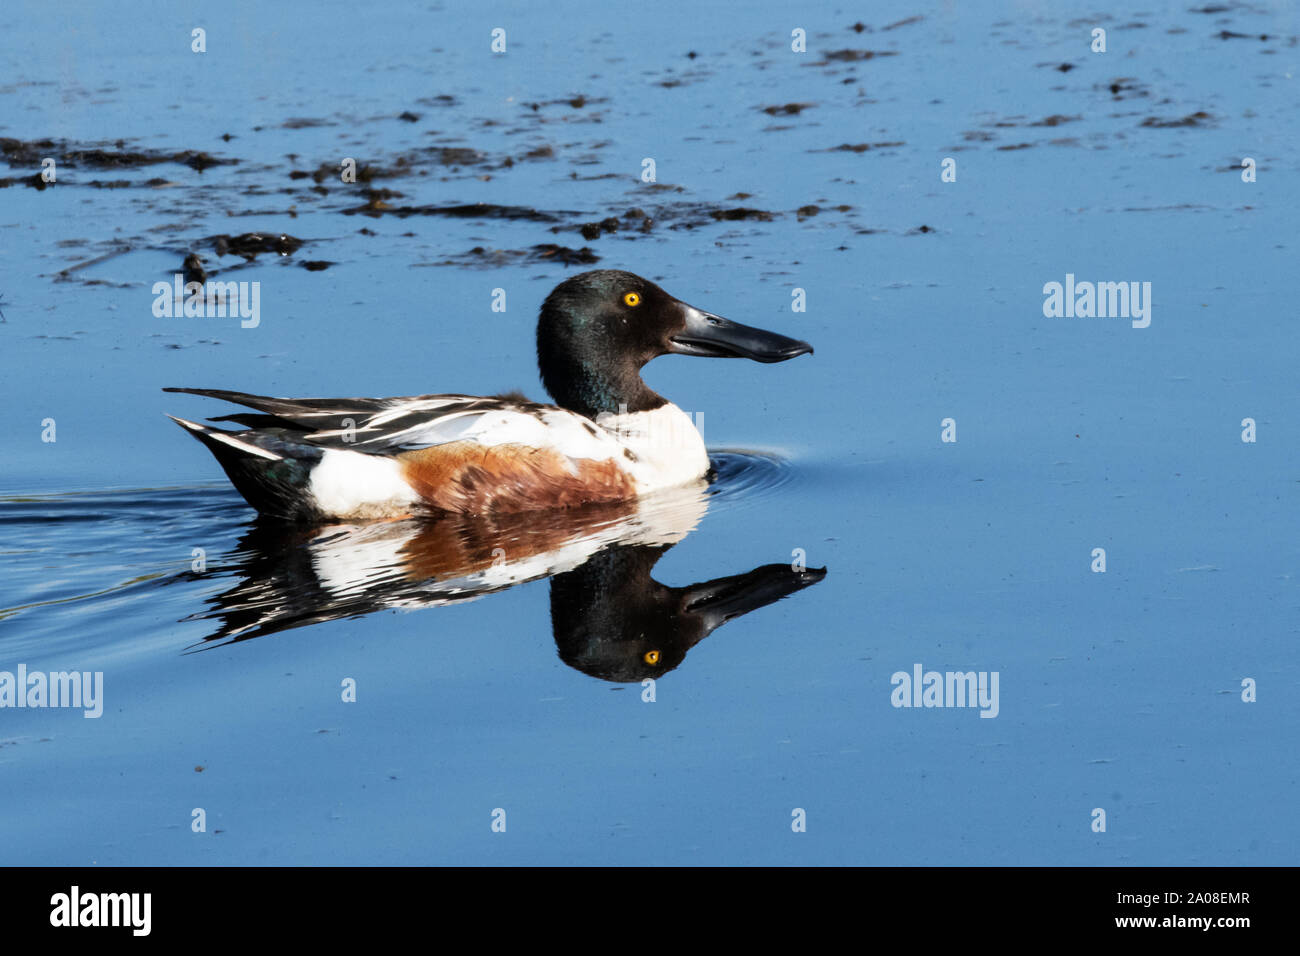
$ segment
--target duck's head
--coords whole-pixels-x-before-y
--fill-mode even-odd
[[[595,270],[573,276],[556,287],[542,305],[538,326],[538,358],[543,385],[559,405],[593,418],[603,412],[618,413],[622,405],[630,412],[652,410],[666,401],[642,382],[639,369],[659,355],[678,354],[718,358],[745,358],[764,363],[780,362],[814,350],[807,342],[733,322],[680,301],[649,280],[622,270]]]

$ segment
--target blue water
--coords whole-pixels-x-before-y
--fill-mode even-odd
[[[748,5],[744,16],[700,4],[435,5],[358,11],[353,4],[81,5],[52,31],[43,4],[12,2],[0,18],[0,311],[0,669],[103,671],[105,710],[0,709],[0,862],[61,864],[448,863],[1295,864],[1295,728],[1300,725],[1297,362],[1294,296],[1297,190],[1297,5],[1154,3],[1105,15],[1081,4]],[[540,391],[532,341],[537,307],[554,284],[586,267],[535,247],[551,243],[645,275],[695,306],[811,341],[817,354],[774,366],[667,357],[648,366],[648,383],[700,419],[721,473],[711,492],[671,513],[672,539],[649,579],[677,589],[782,563],[829,569],[824,577],[720,626],[656,683],[654,698],[566,663],[551,608],[557,580],[527,568],[511,586],[405,572],[449,539],[403,525],[379,546],[266,536],[206,451],[163,417],[222,413],[162,386],[218,387],[289,396]],[[260,322],[154,317],[152,289],[193,251],[218,280],[261,282]],[[1044,286],[1066,278],[1152,283],[1151,322],[1044,316]],[[970,708],[894,708],[892,674],[923,669],[999,673],[998,717]],[[619,516],[545,527],[597,562],[646,548]],[[258,232],[306,240],[292,254],[219,255],[212,237]],[[165,156],[196,150],[232,164],[94,164],[88,149]],[[430,216],[420,209],[481,202],[531,211],[528,218]],[[521,529],[462,532],[480,556]],[[57,184],[28,187],[45,154],[57,160]],[[274,618],[266,633],[231,641],[250,614]],[[344,185],[336,171],[347,156],[375,178]],[[623,227],[590,239],[578,227],[614,216]],[[192,28],[206,29],[207,53],[190,52]],[[1089,50],[1093,27],[1107,29],[1107,52]],[[490,51],[492,28],[506,29],[507,53]],[[790,51],[793,28],[807,30],[807,53]]]

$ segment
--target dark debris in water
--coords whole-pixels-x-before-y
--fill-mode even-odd
[[[394,190],[383,187],[365,187],[359,191],[366,199],[370,204],[385,202],[392,199],[405,198],[405,194]]]
[[[478,245],[462,255],[443,260],[437,265],[488,268],[495,268],[523,263],[559,263],[565,265],[589,265],[600,261],[600,256],[587,247],[576,249],[552,243],[536,244],[529,249],[507,250],[489,249]]]
[[[22,185],[41,191],[51,187],[56,184],[47,182],[38,172],[29,176],[11,177],[0,177],[0,188],[7,188],[18,185]],[[92,180],[81,182],[71,182],[64,180],[62,184],[67,188],[72,185],[100,189],[121,189],[135,187],[141,185],[128,180]],[[142,184],[145,186],[155,188],[162,185],[175,185],[164,180],[156,179]]]
[[[1075,122],[1081,120],[1082,116],[1069,116],[1058,114],[1054,114],[1041,120],[1028,124],[1030,127],[1054,127],[1066,123]]]
[[[822,60],[813,62],[810,66],[825,66],[832,63],[847,62],[862,62],[883,57],[890,57],[898,55],[896,51],[884,51],[841,49],[827,52]]]
[[[371,163],[358,163],[355,172],[356,183],[367,184],[377,179],[390,179],[425,174],[424,166],[429,165],[456,168],[494,168],[489,156],[481,151],[466,147],[435,146],[421,148],[397,155],[386,165]],[[293,169],[288,172],[289,179],[299,180],[309,178],[317,184],[328,183],[347,188],[354,184],[342,182],[340,163],[336,160],[326,160],[313,169]],[[506,166],[513,165],[513,161],[507,158],[500,165]]]
[[[165,163],[175,163],[185,165],[199,172],[214,166],[237,164],[239,160],[214,157],[203,151],[128,150],[124,140],[115,141],[111,150],[98,145],[78,145],[65,140],[46,139],[26,141],[0,136],[0,154],[10,166],[39,167],[45,157],[53,158],[58,166],[95,169],[130,169]]]
[[[851,144],[847,143],[821,150],[810,150],[810,152],[846,152],[861,153],[873,150],[902,147],[907,144],[901,141],[886,141],[888,142]]]
[[[1204,127],[1212,124],[1213,118],[1208,112],[1198,111],[1175,119],[1163,119],[1156,117],[1146,117],[1139,126],[1143,128],[1173,128]]]
[[[247,233],[234,236],[223,234],[206,237],[203,241],[210,244],[218,256],[237,255],[250,260],[261,254],[272,252],[285,256],[292,254],[304,244],[304,240],[285,234],[257,233]]]
[[[0,179],[0,188],[8,188],[19,184],[42,191],[52,184],[47,183],[42,177],[40,173],[34,173],[27,176],[5,177]]]
[[[585,223],[579,228],[584,239],[593,240],[598,239],[604,233],[618,232],[621,224],[619,219],[615,217],[609,217],[598,222]]]
[[[356,181],[343,182],[339,160],[328,147],[299,161],[298,154],[287,154],[291,169],[275,164],[248,166],[254,159],[224,159],[193,149],[179,151],[139,149],[125,141],[80,143],[54,139],[22,140],[0,137],[0,158],[21,174],[0,181],[0,188],[19,184],[38,189],[49,188],[36,171],[47,155],[73,168],[119,170],[169,163],[185,165],[200,172],[210,166],[244,163],[240,171],[257,173],[255,177],[241,176],[227,194],[241,197],[286,194],[293,198],[287,212],[275,211],[280,206],[264,203],[225,209],[227,216],[258,215],[261,222],[276,222],[281,215],[296,216],[299,207],[373,218],[428,216],[488,222],[545,223],[546,229],[470,226],[473,231],[460,242],[442,249],[421,265],[459,265],[484,268],[510,264],[557,262],[567,266],[594,264],[602,258],[585,245],[577,249],[554,243],[527,244],[538,238],[593,242],[609,237],[632,242],[655,230],[704,228],[732,237],[746,227],[730,228],[725,224],[820,219],[807,230],[842,229],[853,235],[893,234],[922,235],[937,231],[926,224],[909,230],[902,222],[879,228],[865,228],[852,216],[836,216],[853,208],[812,193],[816,201],[782,211],[762,209],[744,192],[719,200],[721,193],[692,197],[683,186],[669,183],[639,183],[627,171],[611,173],[600,152],[613,144],[607,141],[584,141],[567,132],[578,124],[600,124],[603,113],[597,107],[608,100],[579,93],[558,98],[513,104],[522,113],[523,123],[505,131],[520,137],[481,150],[465,144],[461,136],[434,129],[398,130],[398,123],[416,124],[445,107],[461,106],[454,97],[444,94],[411,99],[409,110],[400,99],[374,121],[382,120],[390,136],[395,131],[410,135],[415,145],[357,156]],[[625,180],[621,202],[616,193],[575,211],[535,208],[527,202],[543,194],[523,192],[519,205],[448,202],[467,197],[463,191],[436,187],[456,180],[487,181],[522,163],[564,161],[572,168],[553,173],[576,181]],[[858,49],[858,42],[886,42],[840,36],[838,43],[855,43],[855,47],[819,51],[799,62],[827,68],[825,75],[845,83],[867,85],[863,78],[876,67],[856,68],[862,63],[900,55],[897,50]],[[305,241],[281,233],[249,233],[208,237],[201,241],[221,255],[242,256],[247,262],[226,265],[227,270],[252,267],[252,259],[266,252],[287,256],[297,251]],[[1032,128],[1050,128],[1082,122],[1082,115],[1059,112],[1034,120],[1048,109],[1028,113],[961,133],[970,149],[1002,139],[997,128]],[[1202,110],[1183,116],[1143,116],[1169,100],[1151,99],[1140,112],[1110,114],[1131,132],[1131,123],[1154,129],[1212,126],[1216,119]],[[1105,99],[1106,91],[1116,100],[1153,97],[1147,86],[1130,77],[1108,79],[1095,73],[1081,84],[1068,83],[1074,93],[1092,89],[1091,99]],[[903,141],[833,143],[829,136],[889,135],[869,132],[853,133],[839,126],[811,152],[860,154],[906,147]],[[776,99],[799,94],[788,92],[773,94],[772,101],[749,98],[750,110],[778,118],[796,116],[816,107],[817,103]],[[71,175],[71,184],[107,190],[144,186],[159,189],[181,185],[158,176],[145,182],[114,178],[79,181]],[[856,34],[881,34],[921,23],[926,18],[917,14],[880,27],[858,22],[847,28]],[[277,128],[349,127],[337,116],[333,119],[288,118]],[[1084,55],[1076,62],[1043,61],[1035,66],[1065,73],[1094,66],[1102,60]],[[1048,140],[1046,136],[1036,142],[1011,142],[996,147],[997,151],[1017,151],[1045,145],[1080,145],[1074,138]],[[670,88],[711,73],[680,73],[670,68],[658,85]],[[469,243],[490,241],[513,244],[516,248],[496,249],[479,246],[459,254],[449,254],[446,249],[465,248]],[[290,264],[319,272],[337,263],[325,260],[301,260]],[[193,252],[185,261],[186,274],[206,275],[202,262]],[[539,128],[564,125],[566,133],[550,136],[554,144],[537,140]],[[1208,4],[1194,13],[1241,11],[1247,7]],[[510,119],[479,118],[477,129],[510,124]],[[1257,35],[1224,29],[1218,35],[1224,39],[1253,39]],[[404,192],[381,187],[377,180],[399,179]],[[875,104],[864,88],[858,89],[856,105]],[[792,129],[797,124],[776,120],[768,130]],[[1053,90],[1067,90],[1067,80],[1050,80]],[[579,175],[587,166],[602,170],[598,175]],[[355,232],[368,237],[379,234],[365,227]],[[187,249],[173,246],[170,251],[179,258]],[[473,122],[456,127],[459,132],[476,127]],[[182,171],[173,173],[177,179],[189,183]],[[1079,105],[1069,103],[1056,106],[1062,110]],[[896,35],[899,42],[917,33]],[[972,122],[985,123],[986,112]],[[162,205],[165,193],[152,198]],[[1231,24],[1227,20],[1215,23],[1215,28]],[[504,239],[496,233],[519,233]]]
[[[774,217],[772,213],[764,210],[747,207],[738,207],[729,209],[713,209],[708,214],[716,221],[737,221],[746,220],[771,221]]]
[[[201,284],[206,283],[208,276],[201,259],[197,253],[190,253],[183,261],[182,268],[183,282],[187,285],[192,282]]]
[[[592,104],[602,104],[608,102],[607,98],[601,97],[589,97],[583,94],[578,94],[568,98],[545,101],[529,102],[522,104],[527,108],[535,112],[544,107],[559,105],[565,106],[575,109],[581,109]]]
[[[914,15],[882,27],[882,33],[921,22],[926,18],[923,15]]]
[[[587,247],[576,250],[555,244],[546,243],[533,246],[531,251],[534,258],[540,261],[557,261],[567,265],[578,264],[591,264],[599,261],[600,257]]]
[[[534,160],[553,159],[555,156],[554,148],[549,145],[544,145],[527,151],[519,158],[522,160]],[[512,161],[507,158],[506,165],[512,165]]]
[[[773,105],[761,107],[762,112],[771,115],[796,115],[806,109],[813,107],[816,104],[791,102],[781,105]]]
[[[474,149],[462,147],[432,147],[424,151],[435,163],[445,166],[475,166],[485,164],[488,159],[486,155]]]
[[[621,216],[613,214],[601,219],[575,225],[558,225],[551,228],[554,233],[576,231],[589,241],[616,233],[627,238],[634,238],[639,234],[647,234],[660,225],[673,230],[692,230],[720,223],[737,222],[769,222],[785,217],[787,213],[744,205],[728,206],[709,203],[682,202],[656,205],[651,211],[638,207],[626,210]],[[818,203],[805,204],[792,212],[799,222],[829,211],[848,213],[854,208],[847,204],[828,205],[822,200]],[[751,193],[739,192],[727,197],[734,202],[751,198]]]
[[[346,215],[362,214],[378,218],[383,215],[391,215],[403,219],[412,216],[441,216],[455,218],[516,220],[551,223],[561,221],[558,215],[537,210],[529,207],[481,203],[449,205],[393,206],[380,202],[372,202],[361,206],[345,208],[340,211]]]
[[[1112,80],[1106,87],[1116,100],[1123,100],[1133,98],[1149,97],[1149,92],[1146,87],[1133,78],[1123,77]]]
[[[457,100],[454,96],[447,94],[439,94],[431,97],[419,97],[415,102],[419,105],[437,107],[442,107],[453,106],[457,104]]]

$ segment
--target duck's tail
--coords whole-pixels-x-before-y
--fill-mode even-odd
[[[263,515],[292,519],[309,519],[315,516],[307,488],[312,470],[321,460],[323,449],[295,439],[286,429],[260,429],[235,432],[226,431],[168,415],[175,422],[204,444],[217,460],[235,487],[248,502]]]

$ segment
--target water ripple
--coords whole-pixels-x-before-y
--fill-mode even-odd
[[[181,629],[208,597],[249,568],[248,536],[259,526],[239,494],[224,483],[208,482],[176,487],[0,495],[0,525],[5,537],[0,559],[5,587],[0,597],[0,659],[78,653],[135,640],[153,647],[152,638]],[[635,517],[623,514],[575,517],[568,535],[571,544],[586,541],[596,549],[653,525],[678,525],[684,537],[709,510],[752,506],[790,485],[798,472],[789,460],[767,451],[728,449],[712,452],[713,479],[706,492],[690,491],[698,507],[674,495],[638,503]],[[529,520],[521,531],[508,521],[487,521],[470,535],[480,544],[513,549],[543,525],[554,535],[567,520],[561,512],[554,521]],[[287,527],[280,532],[287,548],[314,554],[324,548],[344,549],[359,532],[355,526],[343,526],[341,545],[329,535],[296,535]],[[277,549],[279,563],[291,561],[288,550]],[[264,527],[255,537],[266,541]]]

